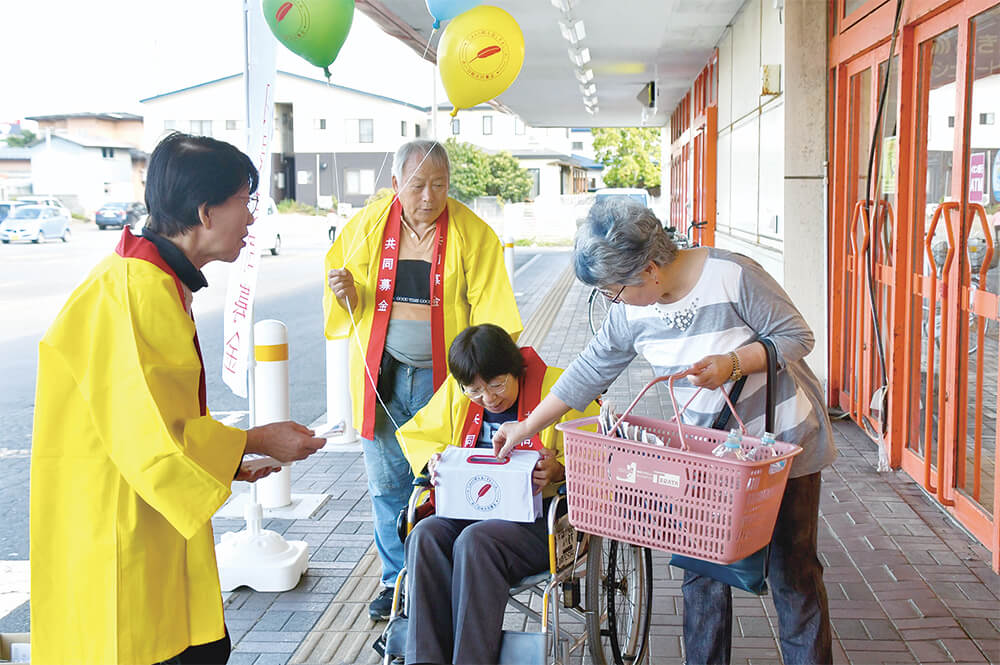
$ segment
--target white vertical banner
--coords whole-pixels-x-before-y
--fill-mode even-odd
[[[247,142],[246,151],[259,171],[259,203],[255,215],[260,216],[266,209],[271,187],[271,142],[274,126],[274,96],[276,65],[276,42],[263,17],[260,0],[244,0],[245,22],[245,57],[244,82],[246,109]],[[254,226],[249,226],[245,246],[230,271],[224,314],[224,346],[222,376],[224,382],[238,396],[247,397],[247,377],[248,357],[252,350],[252,315],[259,265],[261,257]]]

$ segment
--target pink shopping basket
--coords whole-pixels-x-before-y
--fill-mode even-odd
[[[569,522],[578,530],[638,545],[725,564],[732,563],[758,551],[770,541],[788,475],[791,458],[801,452],[800,446],[776,441],[775,456],[759,462],[717,458],[711,451],[726,439],[726,431],[682,424],[673,389],[674,376],[659,377],[647,384],[618,420],[612,432],[623,422],[642,427],[664,440],[665,447],[587,431],[599,422],[597,417],[582,418],[556,425],[564,435]],[[675,415],[670,421],[629,415],[642,396],[655,384],[668,379]],[[748,436],[743,421],[732,411],[744,434],[742,444],[745,451],[760,445],[760,439]]]

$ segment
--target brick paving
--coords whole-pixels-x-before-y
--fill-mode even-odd
[[[955,523],[904,472],[875,473],[876,447],[853,423],[840,421],[834,425],[840,457],[824,474],[819,543],[833,619],[835,662],[855,665],[887,663],[1000,663],[1000,576],[990,571],[989,552]],[[371,549],[370,512],[362,460],[356,448],[324,453],[296,466],[292,491],[326,491],[332,498],[310,520],[272,521],[267,527],[310,544],[310,569],[295,590],[272,595],[241,589],[227,597],[227,621],[235,642],[232,663],[250,665],[326,662],[367,663],[376,661],[369,644],[381,628],[368,620],[364,608],[370,598],[379,567]],[[654,599],[651,632],[651,663],[678,664],[683,662],[680,573],[666,564],[667,554],[654,553]],[[733,662],[754,665],[781,662],[773,600],[735,593]],[[586,308],[589,290],[574,282],[542,343],[536,347],[548,363],[566,365],[590,338]],[[651,377],[651,369],[640,359],[609,389],[609,397],[624,406]],[[657,389],[638,406],[638,414],[661,416],[670,410],[667,391]],[[241,527],[241,522],[215,520],[216,532]],[[523,627],[509,616],[508,627]],[[338,614],[327,609],[339,603]]]

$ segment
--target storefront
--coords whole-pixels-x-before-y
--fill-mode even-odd
[[[998,355],[998,229],[1000,221],[1000,9],[997,0],[929,1],[835,0],[830,7],[828,118],[829,192],[830,399],[879,440],[884,432],[889,463],[906,471],[993,552],[993,569],[1000,567],[1000,533],[997,465]]]

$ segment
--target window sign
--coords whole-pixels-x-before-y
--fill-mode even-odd
[[[897,150],[897,137],[891,136],[883,138],[881,168],[880,166],[881,178],[881,190],[883,194],[895,194],[897,191],[898,167]]]
[[[982,152],[979,152],[970,154],[969,187],[969,201],[975,203],[987,203],[986,198],[986,153]]]

